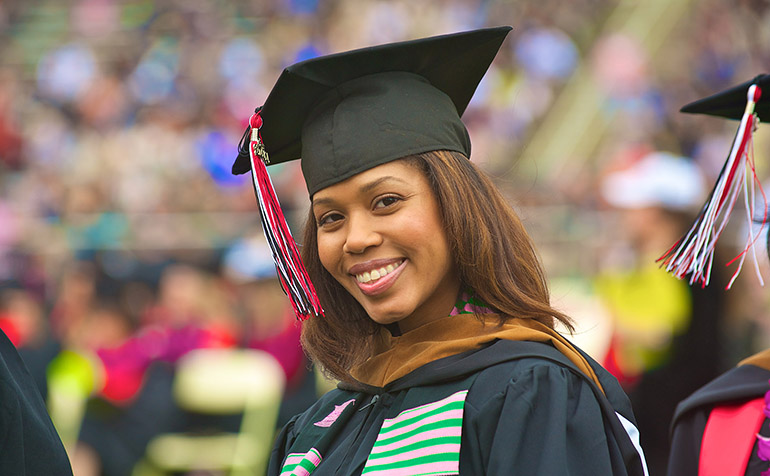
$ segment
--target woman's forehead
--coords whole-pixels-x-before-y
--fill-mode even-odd
[[[399,159],[366,170],[333,185],[324,188],[314,194],[312,201],[314,205],[324,203],[339,197],[370,193],[376,191],[383,186],[389,186],[416,187],[427,186],[427,181],[421,171],[410,161],[403,159]]]

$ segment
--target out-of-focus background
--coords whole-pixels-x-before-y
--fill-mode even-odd
[[[667,427],[676,402],[742,358],[770,344],[770,292],[760,287],[750,261],[730,292],[723,289],[735,267],[724,266],[742,248],[748,225],[738,209],[719,244],[711,286],[692,288],[660,271],[654,261],[689,227],[727,156],[738,123],[678,113],[681,105],[770,71],[770,4],[765,0],[576,0],[569,2],[546,0],[281,0],[221,1],[127,0],[36,1],[4,0],[0,10],[0,326],[19,349],[39,385],[72,458],[76,476],[159,474],[163,466],[179,474],[225,474],[227,464],[258,475],[265,465],[258,434],[270,434],[330,386],[306,360],[298,344],[298,329],[277,285],[261,234],[249,177],[229,175],[237,144],[253,108],[261,104],[283,67],[306,58],[375,44],[495,25],[515,27],[463,116],[473,140],[473,160],[490,173],[520,213],[537,243],[550,278],[554,304],[576,317],[576,341],[618,376],[633,400],[652,474],[661,474],[667,455]],[[297,163],[270,168],[275,185],[297,236],[303,223],[308,198]],[[759,180],[767,178],[768,134],[760,125],[754,143]],[[226,388],[229,372],[242,380],[209,403],[186,402],[184,397]],[[203,358],[202,383],[186,376]],[[270,376],[268,383],[243,377],[256,367],[255,378]],[[214,447],[224,463],[202,455]],[[762,251],[759,266],[769,278],[767,259]],[[237,388],[257,394],[236,398]],[[231,440],[213,439],[228,430]]]

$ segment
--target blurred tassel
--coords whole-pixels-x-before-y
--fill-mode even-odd
[[[731,212],[742,190],[748,225],[748,235],[743,251],[730,261],[727,266],[738,261],[738,266],[726,287],[730,289],[741,270],[749,249],[754,254],[755,268],[760,283],[764,285],[759,269],[754,245],[762,230],[755,232],[752,227],[756,194],[760,193],[765,209],[763,216],[762,228],[764,228],[767,212],[765,194],[755,171],[752,138],[758,119],[754,113],[755,106],[761,95],[761,89],[755,84],[748,89],[747,104],[727,161],[720,172],[716,183],[704,207],[688,232],[662,256],[657,261],[669,272],[680,280],[689,274],[689,283],[699,282],[705,287],[709,283],[716,244],[729,219]]]
[[[323,316],[323,310],[317,295],[302,261],[296,245],[284,216],[266,167],[270,162],[259,131],[262,126],[262,120],[259,108],[250,119],[249,126],[244,134],[239,147],[239,154],[245,154],[244,148],[248,139],[248,152],[251,166],[253,182],[262,220],[262,227],[273,256],[281,285],[291,302],[298,319],[305,320],[314,316],[318,317]]]

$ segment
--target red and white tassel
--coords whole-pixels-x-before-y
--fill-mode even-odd
[[[318,317],[323,316],[323,310],[313,285],[305,268],[295,242],[285,219],[266,166],[270,161],[262,140],[260,132],[263,122],[258,111],[250,119],[249,155],[255,192],[261,213],[263,230],[272,252],[281,285],[291,302],[298,319],[305,320],[314,316]]]
[[[752,227],[757,193],[761,195],[764,206],[762,228],[764,228],[767,209],[764,191],[756,173],[754,161],[752,135],[758,120],[754,113],[755,106],[761,95],[761,89],[756,85],[751,85],[748,90],[747,104],[728,158],[704,207],[688,232],[662,256],[658,260],[665,269],[681,280],[689,274],[689,283],[700,282],[703,287],[709,284],[716,244],[726,225],[738,197],[742,191],[748,224],[748,236],[742,251],[726,265],[730,266],[737,261],[738,265],[726,288],[730,289],[741,270],[749,249],[754,254],[755,268],[760,283],[764,285],[756,257],[754,246],[762,230],[757,231]]]

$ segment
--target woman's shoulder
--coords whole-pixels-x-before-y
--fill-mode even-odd
[[[522,342],[498,341],[484,351],[496,354],[497,360],[479,370],[470,391],[472,395],[483,393],[489,395],[508,391],[510,387],[526,386],[536,376],[543,376],[557,384],[561,381],[565,386],[568,380],[582,380],[580,376],[576,374],[569,364],[557,350],[548,344],[532,342]],[[538,390],[547,390],[542,388]]]
[[[493,342],[478,351],[476,357],[483,365],[479,372],[479,376],[489,376],[499,378],[507,375],[513,378],[527,374],[537,369],[543,370],[550,369],[557,371],[564,370],[573,373],[582,378],[592,379],[579,370],[575,364],[571,362],[569,358],[548,342],[524,341],[518,341],[501,339]],[[588,355],[576,348],[580,354],[588,363],[595,372],[602,373],[606,371]]]
[[[607,381],[600,367],[595,369],[591,360],[586,359],[596,373],[601,387],[555,348],[547,343],[515,341],[498,341],[479,352],[495,354],[497,360],[479,370],[465,400],[463,427],[468,448],[475,448],[489,456],[488,463],[477,465],[488,469],[516,466],[526,474],[556,474],[556,468],[575,468],[575,474],[643,474],[640,454],[636,447],[638,440],[630,406],[624,393]],[[543,449],[536,457],[518,458],[523,447]],[[607,449],[602,451],[594,442],[608,440]],[[567,435],[554,440],[552,435]]]
[[[576,393],[588,392],[597,396],[604,395],[616,409],[622,409],[621,413],[631,413],[625,409],[630,406],[627,402],[627,397],[620,387],[615,378],[593,359],[583,352],[579,351],[588,363],[595,374],[595,379],[578,369],[567,357],[554,347],[546,343],[523,341],[508,341],[500,340],[480,351],[480,357],[490,363],[479,370],[468,397],[470,402],[477,401],[481,402],[495,395],[502,395],[514,392],[525,392],[534,396],[557,392]]]

